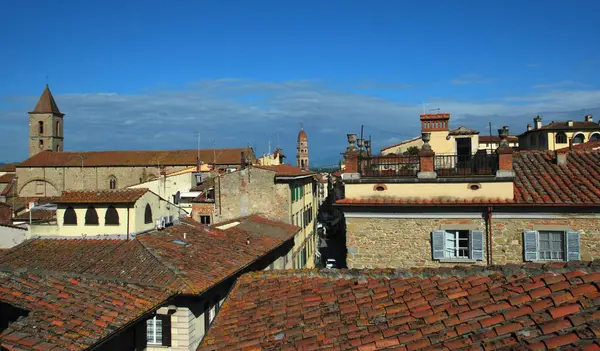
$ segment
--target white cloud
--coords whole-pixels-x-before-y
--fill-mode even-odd
[[[472,73],[470,74],[466,74],[451,80],[450,81],[451,84],[456,85],[462,85],[481,84],[485,84],[493,82],[493,79],[482,76],[482,75]]]
[[[584,84],[572,81],[560,81],[560,82],[541,84],[535,85],[531,88],[537,89],[541,89],[554,88],[569,86],[584,86]]]
[[[332,87],[320,81],[266,82],[232,78],[192,82],[184,90],[148,90],[138,94],[97,93],[93,94],[66,94],[54,95],[59,107],[65,114],[65,148],[71,150],[195,148],[197,131],[201,133],[201,146],[234,147],[247,145],[256,146],[260,154],[267,151],[269,137],[273,148],[279,143],[292,161],[300,122],[303,122],[309,136],[311,156],[314,160],[337,158],[347,145],[346,134],[360,131],[361,124],[365,124],[365,134],[373,136],[373,150],[419,135],[420,128],[418,116],[422,111],[421,100],[406,104],[375,96]],[[533,115],[544,112],[575,111],[585,108],[597,107],[600,100],[600,90],[580,89],[575,90],[555,89],[524,96],[505,96],[483,101],[461,101],[439,97],[430,99],[431,105],[452,114],[451,125],[456,128],[459,123],[472,128],[486,130],[488,120],[499,125],[509,124],[514,132],[521,131]],[[27,157],[28,131],[27,113],[35,104],[37,97],[5,97],[2,101],[9,101],[10,109],[0,110],[0,124],[7,133],[0,140],[0,160],[11,161]],[[317,152],[336,149],[340,152]]]

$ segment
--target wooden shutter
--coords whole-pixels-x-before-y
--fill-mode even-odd
[[[146,350],[147,346],[147,320],[143,320],[143,321],[138,322],[134,330],[135,346],[135,350],[138,351],[142,351]]]
[[[474,260],[483,261],[483,252],[484,250],[483,245],[484,239],[484,235],[483,231],[477,230],[472,230],[470,233],[470,258]]]
[[[445,232],[442,230],[436,230],[432,232],[432,255],[434,260],[444,259],[445,239]]]
[[[538,260],[538,231],[525,231],[523,234],[524,259],[524,261],[534,261]]]
[[[162,346],[171,346],[171,315],[161,315],[163,316],[158,316],[162,321],[162,343],[161,341]]]
[[[566,260],[569,261],[576,260],[580,260],[580,233],[578,232],[568,231],[566,234]]]

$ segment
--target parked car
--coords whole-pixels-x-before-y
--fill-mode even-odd
[[[328,269],[333,269],[337,268],[336,260],[334,259],[327,259],[326,262],[326,266],[324,266]]]

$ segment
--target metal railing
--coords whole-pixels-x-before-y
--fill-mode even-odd
[[[385,177],[408,176],[416,176],[419,171],[419,156],[414,156],[395,155],[391,156],[373,156],[361,159],[360,162],[360,172],[362,177]]]
[[[468,176],[491,175],[495,175],[498,168],[498,159],[496,154],[476,154],[474,155],[436,155],[434,161],[434,169],[438,176]]]

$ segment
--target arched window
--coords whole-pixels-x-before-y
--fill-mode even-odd
[[[595,133],[590,136],[590,141],[600,141],[600,133]]]
[[[43,121],[39,121],[38,123],[39,133],[41,135],[45,134],[44,133],[44,123]]]
[[[60,121],[57,121],[56,124],[56,136],[60,136]]]
[[[77,225],[77,216],[74,210],[70,205],[65,211],[63,219],[63,224],[66,225]]]
[[[110,205],[107,209],[105,216],[105,224],[108,225],[118,225],[119,223],[119,216],[117,211],[114,206]]]
[[[89,206],[86,212],[85,219],[85,225],[98,225],[99,221],[97,213],[94,207],[93,206]]]
[[[577,135],[573,137],[573,145],[580,144],[585,142],[585,138],[583,134],[577,134]]]
[[[115,176],[110,176],[109,179],[109,189],[116,189],[116,181],[117,181]]]
[[[147,204],[145,208],[144,221],[145,224],[152,223],[152,212],[151,208],[149,204]]]
[[[567,136],[564,132],[560,132],[556,134],[556,144],[566,144],[567,142]]]

